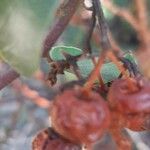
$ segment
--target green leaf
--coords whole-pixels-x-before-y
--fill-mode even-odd
[[[77,80],[77,79],[76,75],[70,72],[66,71],[64,71],[65,78],[67,82]]]
[[[50,51],[49,54],[52,60],[57,61],[61,60],[65,60],[65,57],[63,56],[63,52],[67,52],[66,53],[71,55],[72,56],[78,56],[82,54],[84,52],[80,49],[75,47],[69,46],[55,46],[57,47],[53,47]]]
[[[113,81],[115,79],[117,79],[120,74],[120,72],[115,64],[111,63],[107,63],[103,65],[101,71],[101,75],[104,83],[107,83]]]
[[[42,43],[44,36],[47,31],[49,27],[48,27],[52,22],[52,21],[56,8],[60,2],[59,1],[49,0],[45,0],[44,2],[41,0],[3,0],[0,4],[0,58],[2,59],[8,63],[21,74],[27,76],[29,76],[36,71],[39,67],[41,52]]]
[[[77,63],[78,66],[81,74],[84,78],[88,77],[91,72],[94,68],[94,65],[91,59],[81,59],[83,60],[79,60]]]
[[[135,58],[134,54],[130,51],[125,54],[124,55],[125,58],[129,60],[133,63],[138,64],[137,61],[136,56]]]
[[[110,82],[118,78],[120,74],[120,72],[116,65],[114,63],[111,62],[107,63],[103,64],[103,65],[100,72],[103,82],[106,83]],[[94,65],[91,59],[81,59],[83,60],[79,60],[77,63],[78,66],[81,74],[84,78],[88,77],[94,68]],[[124,57],[137,64],[136,58],[134,56],[132,52],[129,52],[125,54]],[[65,77],[69,79],[68,81],[76,80],[77,79],[75,75],[74,74],[69,72],[65,72]]]
[[[114,80],[114,79],[118,78],[118,77],[120,73],[120,72],[115,64],[111,63],[106,63],[105,65],[104,63],[100,72],[104,83],[107,83]],[[77,62],[77,63],[80,70],[82,76],[84,77],[88,77],[91,72],[94,68],[94,65],[91,59],[84,59]]]
[[[30,75],[39,68],[40,56],[41,39],[41,35],[37,30],[36,26],[30,22],[31,17],[27,15],[21,10],[14,10],[8,17],[6,23],[2,26],[1,26],[0,30],[2,34],[0,36],[0,57],[5,61],[8,63],[21,74],[26,76]]]

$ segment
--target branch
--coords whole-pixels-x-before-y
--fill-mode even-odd
[[[51,102],[47,99],[43,97],[40,96],[37,91],[30,89],[28,86],[24,85],[23,85],[20,91],[24,96],[28,98],[33,102],[40,107],[45,108],[49,108],[51,104]]]
[[[87,53],[91,54],[92,53],[91,42],[90,44],[92,36],[94,31],[94,29],[96,25],[96,13],[94,8],[93,7],[92,14],[92,15],[88,24],[88,27],[86,28],[88,28],[86,32],[86,37],[85,35],[83,50],[84,48],[85,53]]]
[[[51,107],[52,102],[46,98],[39,95],[39,93],[35,90],[32,89],[28,86],[24,84],[19,81],[15,82],[14,82],[13,86],[16,91],[20,93],[24,96],[29,99],[38,106],[42,108],[46,109],[50,107]]]
[[[62,9],[63,14],[57,19],[52,27],[49,32],[44,41],[43,48],[43,57],[49,57],[48,54],[48,53],[51,48],[55,43],[58,39],[59,37],[63,32],[68,24],[70,20],[74,14],[77,8],[81,1],[82,0],[68,0],[67,3],[61,6],[60,9]]]
[[[103,2],[105,6],[109,11],[115,15],[116,15],[123,18],[136,30],[140,29],[139,28],[138,22],[137,21],[130,12],[126,9],[121,8],[112,3],[110,0],[107,0],[103,1]]]
[[[93,83],[96,79],[99,74],[99,72],[101,68],[103,63],[106,56],[116,64],[120,71],[121,72],[124,74],[127,79],[127,81],[129,85],[129,87],[133,90],[135,90],[136,87],[132,84],[131,80],[129,79],[127,74],[124,68],[124,67],[121,66],[117,58],[113,52],[109,50],[113,49],[112,48],[109,40],[107,26],[104,16],[100,1],[98,0],[93,0],[93,7],[95,8],[97,17],[98,17],[99,29],[100,29],[101,43],[102,51],[101,55],[100,55],[97,63],[89,78],[86,83],[86,86],[84,87],[86,92],[89,92],[91,90]]]
[[[102,49],[102,53],[99,56],[99,58],[97,64],[96,64],[94,69],[89,77],[89,78],[86,83],[86,86],[84,87],[86,92],[90,91],[92,87],[93,83],[97,77],[98,75],[99,77],[99,71],[101,68],[103,63],[106,56],[106,54],[108,51],[108,50],[112,49],[111,46],[108,35],[108,30],[105,18],[104,17],[104,16],[101,4],[99,0],[93,0],[93,6],[96,12],[96,14],[98,21],[99,28],[100,32],[100,41]]]
[[[0,90],[9,84],[14,80],[19,77],[19,74],[15,71],[7,64],[1,63],[0,66]]]
[[[102,49],[105,50],[111,49],[111,45],[108,37],[108,32],[107,28],[108,29],[105,18],[104,19],[104,15],[103,13],[101,4],[99,0],[93,0],[93,5],[95,9],[98,20],[98,22],[100,33],[100,39],[101,39],[100,41]]]

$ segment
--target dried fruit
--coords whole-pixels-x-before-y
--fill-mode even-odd
[[[59,135],[51,128],[46,128],[48,129],[45,129],[39,132],[35,138],[34,139],[32,143],[32,150],[80,150],[82,149],[81,146],[75,144],[70,142],[65,139],[64,139]]]
[[[150,119],[150,115],[148,114],[142,114],[140,115],[128,115],[124,116],[125,120],[125,127],[130,129],[134,131],[141,131],[148,130],[150,129],[150,125],[149,123]]]
[[[138,91],[134,92],[131,92],[129,88],[128,89],[128,84],[125,79],[119,79],[115,81],[114,81],[109,91],[108,97],[111,107],[116,109],[121,112],[125,114],[142,113],[150,113],[150,82],[145,82],[143,79],[142,83],[143,82],[141,86],[140,86]]]
[[[77,143],[83,143],[87,145],[96,141],[100,138],[108,127],[110,118],[109,111],[107,105],[104,101],[102,97],[98,94],[92,91],[87,95],[83,93],[81,87],[77,87],[79,88],[64,91],[64,92],[57,96],[52,107],[51,113],[52,125],[55,130],[60,134],[65,137],[65,138]]]
[[[128,87],[128,84],[125,79],[119,79],[115,81],[114,82],[109,91],[108,98],[110,106],[113,112],[114,110],[116,114],[116,116],[122,116],[120,117],[115,117],[118,118],[118,122],[121,124],[119,126],[125,127],[135,131],[140,131],[147,130],[147,119],[149,119],[150,117],[150,83],[145,81],[146,80],[137,81],[138,91],[133,92],[132,93]]]

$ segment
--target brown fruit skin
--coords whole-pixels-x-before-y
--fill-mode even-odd
[[[150,82],[145,82],[143,79],[143,84],[139,89],[138,91],[134,92],[132,92],[128,89],[127,84],[128,84],[125,79],[119,79],[115,81],[114,81],[109,91],[108,96],[108,101],[112,110],[112,111],[116,113],[116,118],[119,114],[120,117],[119,118],[120,126],[128,128],[134,131],[142,131],[147,130],[147,126],[146,123],[148,118],[150,118]]]
[[[61,139],[56,139],[58,140],[49,141],[45,149],[43,150],[82,150],[82,148],[77,145],[70,142],[70,143],[66,141],[62,141]]]
[[[143,81],[143,86],[137,91],[132,93],[128,88],[128,84],[125,79],[119,79],[115,81],[114,81],[109,91],[108,98],[109,102],[111,107],[116,109],[121,112],[126,114],[149,113],[150,113],[150,82],[146,81],[148,82]]]
[[[52,125],[55,130],[61,135],[65,137],[65,138],[77,143],[87,144],[88,145],[98,140],[103,134],[108,127],[109,125],[110,120],[110,116],[108,108],[102,97],[100,97],[97,93],[93,92],[90,92],[90,95],[87,97],[81,97],[81,92],[80,88],[77,90],[68,90],[64,91],[61,95],[57,96],[52,107],[51,114]]]
[[[45,129],[39,132],[34,139],[32,143],[32,150],[82,150],[82,147],[64,139],[56,133],[54,132],[52,128],[49,128]],[[52,131],[49,131],[50,130]]]
[[[148,114],[142,114],[140,115],[127,115],[125,116],[124,114],[125,122],[125,127],[133,131],[137,131],[137,132],[146,130],[150,130],[150,124],[149,126],[148,121],[150,121],[150,115]]]

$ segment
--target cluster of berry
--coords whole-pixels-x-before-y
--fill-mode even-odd
[[[125,149],[131,149],[131,145],[125,138],[119,139],[121,136],[119,131],[124,128],[130,129],[134,131],[141,131],[148,130],[148,121],[150,118],[150,82],[142,78],[138,79],[137,78],[133,80],[133,85],[136,87],[133,92],[129,87],[128,82],[124,79],[118,79],[114,81],[109,89],[106,100],[97,92],[93,90],[89,92],[85,92],[84,88],[78,85],[74,85],[71,89],[67,89],[57,95],[54,101],[50,111],[51,119],[52,123],[52,127],[60,136],[57,138],[50,140],[49,142],[59,141],[55,147],[54,144],[49,144],[49,149],[59,150],[58,145],[61,144],[61,150],[80,150],[83,144],[89,149],[92,149],[92,145],[101,138],[106,131],[109,131],[112,135],[112,136],[116,141],[118,148],[122,150]],[[63,140],[67,138],[67,142]],[[68,148],[68,143],[70,147]]]

